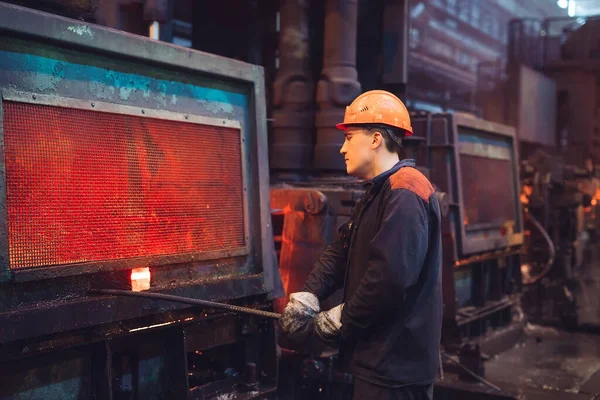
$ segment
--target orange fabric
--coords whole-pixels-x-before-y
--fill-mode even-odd
[[[406,131],[406,136],[413,135],[409,112],[403,102],[397,97],[389,92],[381,90],[373,90],[364,93],[357,97],[346,109],[343,123],[337,123],[336,128],[344,130],[348,125],[369,124],[378,124],[387,125],[391,127],[401,129]]]
[[[428,180],[421,172],[414,168],[408,167],[400,169],[390,177],[390,182],[392,190],[397,189],[406,189],[411,191],[416,194],[426,202],[428,203],[430,196],[435,192],[431,184]]]

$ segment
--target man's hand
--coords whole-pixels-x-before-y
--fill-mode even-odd
[[[320,310],[319,302],[316,296],[309,292],[299,292],[290,294],[290,300],[285,308],[282,316],[279,321],[280,326],[283,332],[292,340],[300,340],[304,339],[310,327],[309,325]]]
[[[344,305],[343,303],[327,311],[318,313],[315,319],[315,331],[321,339],[330,345],[337,344],[341,331],[341,316]]]

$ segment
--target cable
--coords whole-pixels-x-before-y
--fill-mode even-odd
[[[530,285],[535,283],[545,276],[549,272],[553,265],[556,251],[553,243],[547,232],[544,228],[530,212],[526,211],[524,214],[532,223],[538,230],[546,242],[548,246],[549,253],[549,257],[545,265],[539,273],[535,276],[530,278],[522,283],[525,285]]]
[[[87,294],[98,294],[135,297],[163,300],[194,305],[227,310],[247,314],[255,315],[267,318],[276,319],[280,318],[281,314],[245,307],[238,306],[229,304],[191,298],[160,293],[142,292],[136,292],[124,290],[106,289],[90,289]]]
[[[445,352],[441,352],[442,356],[456,364],[458,366],[470,375],[484,384],[497,391],[501,391],[501,388],[486,380],[482,377],[473,372],[456,360],[451,357],[446,353]]]

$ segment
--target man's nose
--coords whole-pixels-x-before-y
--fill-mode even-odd
[[[347,151],[345,149],[346,145],[345,141],[340,150],[340,154],[345,155]]]

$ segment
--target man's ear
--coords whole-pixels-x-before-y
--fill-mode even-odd
[[[373,150],[377,149],[379,147],[384,143],[384,139],[382,135],[379,131],[375,131],[371,136],[372,140],[371,146]]]

